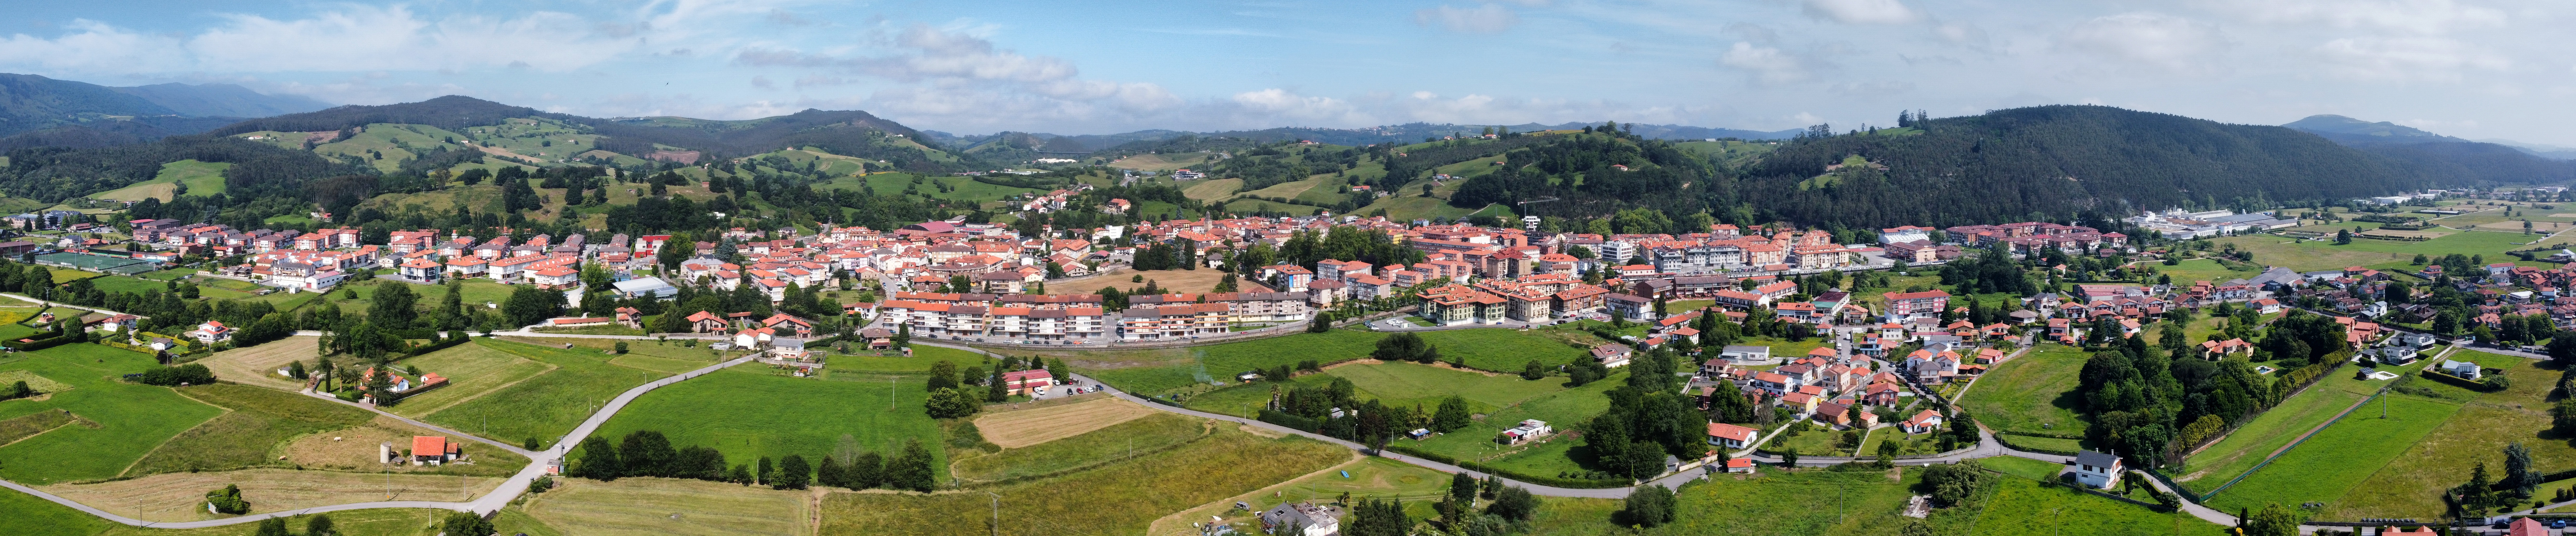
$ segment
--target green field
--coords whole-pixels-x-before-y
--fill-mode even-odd
[[[479,344],[462,344],[402,361],[403,366],[418,367],[425,372],[438,374],[450,380],[448,385],[404,398],[400,403],[384,408],[388,412],[415,417],[426,415],[551,370],[555,367]]]
[[[2181,261],[2176,265],[2168,266],[2150,262],[2143,264],[2156,270],[2161,274],[2171,276],[2174,284],[2183,288],[2187,288],[2197,281],[2206,281],[2214,285],[2222,284],[2229,280],[2251,278],[2260,275],[2260,270],[2229,270],[2212,259],[2192,259]]]
[[[1079,372],[1133,393],[1157,395],[1212,382],[1233,383],[1234,376],[1245,371],[1262,370],[1312,359],[1324,363],[1366,358],[1383,333],[1339,328],[1319,335],[1304,333],[1176,350],[1151,350],[1047,353],[1064,359]],[[1525,331],[1496,328],[1419,332],[1424,341],[1438,348],[1444,360],[1464,358],[1470,368],[1518,373],[1531,359],[1550,367],[1571,362],[1589,348],[1570,345],[1562,335],[1542,330]]]
[[[1836,472],[1814,471],[1780,472],[1766,471],[1751,479],[1720,478],[1692,481],[1677,492],[1679,519],[1659,529],[1656,533],[1705,535],[1728,534],[1801,535],[1887,533],[1911,520],[1899,515],[1919,480],[1918,471],[1904,471],[1902,479],[1890,479],[1886,472]]]
[[[1996,484],[1974,525],[1977,535],[2028,535],[2032,536],[2085,535],[2103,536],[2116,535],[2155,536],[2182,534],[2218,534],[2225,528],[2184,513],[2160,513],[2145,507],[2120,502],[2056,486],[2043,486],[2037,481],[2003,477]]]
[[[1606,392],[1626,383],[1626,372],[1614,370],[1612,376],[1578,388],[1568,389],[1537,397],[1495,412],[1465,428],[1412,443],[1414,448],[1446,454],[1461,460],[1486,459],[1497,467],[1532,475],[1553,476],[1560,472],[1590,469],[1580,465],[1572,452],[1580,441],[1564,434],[1533,444],[1526,443],[1518,447],[1503,447],[1491,441],[1503,430],[1515,426],[1520,420],[1535,419],[1545,421],[1560,430],[1567,430],[1607,410],[1609,402]],[[1551,378],[1532,383],[1547,383],[1555,380]],[[1434,410],[1436,406],[1425,405],[1424,410]]]
[[[516,444],[527,438],[537,438],[549,446],[597,409],[597,405],[633,387],[670,374],[610,364],[609,357],[589,348],[568,350],[478,337],[472,343],[559,368],[426,416],[422,420],[503,442]]]
[[[2324,515],[2439,517],[2448,507],[2434,491],[2458,485],[2477,463],[2483,462],[2500,476],[2503,465],[2502,448],[2517,441],[2529,449],[2538,471],[2557,471],[2576,467],[2576,446],[2548,431],[2552,427],[2548,409],[2553,388],[2547,380],[2556,378],[2558,370],[2541,368],[2538,360],[2461,350],[2452,357],[2477,362],[2483,367],[2503,369],[2518,382],[2504,392],[2480,393],[2425,379],[2408,380],[2410,386],[2430,387],[2448,399],[2468,401],[2459,412],[2383,467],[2325,511]],[[2355,414],[2375,414],[2375,408],[2365,407]],[[2552,484],[2576,484],[2576,479]],[[2552,496],[2544,489],[2539,497]]]
[[[2321,380],[2315,385],[2262,412],[2215,444],[2186,459],[2183,467],[2172,472],[2179,484],[2197,493],[2207,493],[2251,469],[2266,457],[2353,404],[2377,392],[2385,382],[2355,379],[2349,371],[2339,371]],[[2396,371],[2409,374],[2439,360],[2425,359]]]
[[[1981,423],[1995,430],[2041,433],[2083,434],[2089,424],[2076,413],[2083,400],[2074,390],[2079,386],[2078,377],[2090,355],[2082,349],[2047,343],[1999,365],[1976,382],[1960,405]]]
[[[2360,483],[2374,471],[2408,450],[2418,440],[2442,424],[2461,408],[2460,404],[2392,393],[2384,396],[2387,408],[2383,419],[2375,407],[2360,410],[2332,424],[2236,484],[2205,500],[2204,504],[2224,510],[2259,507],[2272,503],[2291,505],[2314,501],[2334,504]]]
[[[749,363],[667,386],[641,396],[601,427],[594,436],[614,439],[636,430],[662,431],[674,446],[703,445],[723,451],[728,462],[741,463],[766,455],[775,459],[794,454],[813,459],[832,453],[841,436],[850,435],[864,448],[886,454],[900,449],[905,439],[917,437],[937,453],[943,436],[937,422],[929,418],[921,405],[927,393],[927,375],[869,377],[849,374],[829,380],[793,377],[770,371],[766,366]],[[942,461],[941,480],[947,478]]]
[[[1564,390],[1565,379],[1559,376],[1527,381],[1516,375],[1488,374],[1413,363],[1345,364],[1321,374],[1310,374],[1296,378],[1296,385],[1323,387],[1333,378],[1348,378],[1356,388],[1356,398],[1378,400],[1390,406],[1416,406],[1435,409],[1443,399],[1453,394],[1467,399],[1471,412],[1490,414],[1499,409]],[[1191,397],[1185,405],[1189,409],[1246,417],[1256,417],[1260,406],[1267,403],[1276,382],[1252,382]]]
[[[170,439],[165,445],[141,459],[125,474],[135,476],[178,471],[221,470],[267,466],[285,467],[274,451],[300,435],[362,425],[373,418],[373,413],[284,391],[228,383],[180,388],[181,394],[199,401],[232,410]]]
[[[155,198],[167,203],[174,198],[174,185],[185,184],[188,196],[209,196],[227,191],[224,172],[233,164],[216,162],[212,163],[190,159],[166,163],[153,179],[109,191],[92,194],[88,197],[102,200],[139,201],[146,198]]]
[[[1221,426],[1215,435],[1178,448],[1064,476],[979,489],[997,495],[1005,519],[1018,521],[1011,531],[1021,534],[1141,534],[1158,517],[1234,496],[1346,462],[1354,455],[1341,447],[1297,437],[1266,438]],[[996,499],[983,493],[902,494],[886,493],[831,493],[822,498],[821,535],[844,536],[895,534],[977,536],[991,533],[987,524]]]
[[[2453,253],[2486,256],[2489,262],[2511,261],[2503,252],[2545,246],[2521,245],[2539,239],[2542,235],[2524,235],[2517,232],[2462,231],[2420,242],[2405,242],[2357,238],[2351,244],[2336,246],[2329,240],[2292,242],[2287,238],[2271,236],[2227,237],[2212,240],[2221,243],[2232,243],[2255,254],[2254,263],[2283,266],[2302,271],[2337,269],[2353,266],[2407,265],[2416,254],[2437,257]],[[2575,241],[2576,236],[2562,236],[2552,240],[2544,247],[2553,247]]]
[[[951,466],[956,477],[965,480],[986,482],[1046,475],[1127,459],[1134,452],[1150,453],[1204,438],[1211,432],[1202,420],[1165,412],[1156,413],[1078,435],[987,455],[980,450],[960,449],[951,453],[959,457]]]
[[[1996,456],[1978,459],[1979,464],[1986,468],[2013,475],[2040,481],[2052,481],[2067,468],[2064,464],[2011,456]]]
[[[138,528],[118,524],[14,490],[0,489],[0,533],[15,536],[249,536],[255,532],[255,524],[241,524],[195,529]],[[327,513],[333,520],[338,534],[349,536],[430,536],[438,532],[434,525],[442,511],[423,509],[370,509]],[[307,522],[305,516],[290,517],[287,525],[300,532]],[[514,525],[503,524],[504,532]]]
[[[30,485],[111,478],[118,475],[167,440],[222,413],[222,409],[183,397],[172,389],[120,381],[121,374],[142,372],[156,366],[150,355],[93,344],[74,344],[0,357],[0,371],[24,370],[73,387],[41,401],[19,400],[0,402],[0,420],[60,408],[99,425],[95,428],[69,424],[0,448],[0,460],[46,460],[42,463],[0,463],[0,477]]]

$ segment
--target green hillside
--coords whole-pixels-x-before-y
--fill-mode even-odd
[[[224,192],[226,184],[223,174],[233,164],[218,162],[202,162],[191,159],[165,164],[159,173],[153,179],[114,190],[88,195],[91,199],[125,201],[138,201],[148,198],[157,199],[165,202],[173,200],[180,186],[184,186],[187,196],[206,196]]]

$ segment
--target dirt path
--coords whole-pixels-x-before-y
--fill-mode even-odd
[[[1182,530],[1192,515],[1210,508],[1223,508],[1230,509],[1234,502],[1247,502],[1261,493],[1278,491],[1304,479],[1355,467],[1365,462],[1366,457],[1353,450],[1349,459],[1342,463],[1313,472],[1288,479],[1278,483],[1235,496],[1222,499],[1203,505],[1186,509],[1160,518],[1149,524],[1148,536],[1165,534],[1186,535],[1187,531]]]

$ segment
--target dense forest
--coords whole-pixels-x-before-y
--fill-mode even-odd
[[[22,148],[8,151],[8,166],[0,169],[0,190],[12,196],[55,202],[155,178],[164,163],[190,159],[235,164],[225,172],[228,191],[235,197],[257,197],[275,192],[298,197],[311,181],[331,176],[376,173],[372,169],[329,159],[308,151],[291,150],[229,137],[202,135],[172,136],[148,143],[112,147],[79,149],[56,147]]]
[[[1715,205],[1745,203],[1768,219],[1867,227],[1926,224],[1941,226],[2037,219],[2058,221],[2089,209],[2116,214],[2139,208],[2224,207],[2243,199],[2283,202],[2331,201],[2469,182],[2457,177],[2423,173],[2401,162],[2339,145],[2317,136],[2280,127],[2238,125],[2100,106],[2048,106],[1996,111],[1984,115],[1912,121],[1919,135],[1859,132],[1802,136],[1744,170],[1738,198],[1712,197]],[[1877,165],[1843,170],[1829,180],[1814,180],[1854,155]]]

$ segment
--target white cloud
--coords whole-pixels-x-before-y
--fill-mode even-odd
[[[2504,10],[2468,5],[2452,0],[2296,0],[2224,1],[2210,0],[2203,2],[2218,11],[2232,13],[2253,22],[2287,24],[2324,23],[2343,28],[2372,28],[2424,34],[2440,34],[2465,29],[2503,27],[2509,18]]]
[[[1519,23],[1518,14],[1507,8],[1492,3],[1473,8],[1462,8],[1445,5],[1415,11],[1414,18],[1416,24],[1426,26],[1437,25],[1450,31],[1465,33],[1499,33]]]
[[[2133,12],[2095,18],[2078,25],[2059,36],[2058,42],[2061,47],[2121,61],[2158,67],[2175,74],[2207,74],[2219,70],[2213,62],[2215,55],[2228,49],[2230,45],[2217,26],[2174,16],[2148,12]]]
[[[20,34],[0,41],[0,65],[29,65],[94,72],[145,73],[177,71],[286,72],[427,71],[507,67],[559,72],[593,66],[634,49],[639,41],[601,34],[599,23],[571,14],[540,11],[516,18],[466,16],[430,21],[403,7],[346,6],[306,17],[283,20],[244,14],[219,15],[223,23],[192,35],[142,34],[92,21],[75,21],[71,32],[51,39]]]
[[[2408,81],[2412,80],[2450,82],[2461,81],[2465,70],[2503,71],[2512,65],[2509,59],[2476,46],[2452,39],[2433,37],[2407,37],[2403,38],[2352,38],[2334,39],[2316,47],[2313,51],[2328,64],[2327,73],[2346,79],[2380,81]]]
[[[1921,13],[1897,0],[1803,0],[1801,4],[1805,13],[1812,17],[1832,20],[1847,24],[1905,24],[1915,22],[1923,18]]]
[[[1800,58],[1776,48],[1759,46],[1746,42],[1737,42],[1718,59],[1721,65],[1751,72],[1755,81],[1766,86],[1797,82],[1809,79],[1811,74]]]
[[[1145,82],[1121,82],[1080,79],[1077,67],[1057,57],[1025,55],[998,47],[992,40],[963,31],[913,24],[880,41],[891,54],[846,56],[754,47],[743,48],[735,54],[734,63],[747,66],[822,68],[898,82],[896,86],[879,88],[861,100],[826,101],[849,107],[865,107],[901,121],[926,120],[953,126],[947,128],[984,127],[1040,121],[1073,122],[1127,122],[1164,113],[1187,103],[1159,85]],[[797,88],[834,86],[849,82],[838,77],[811,75],[796,81]]]

